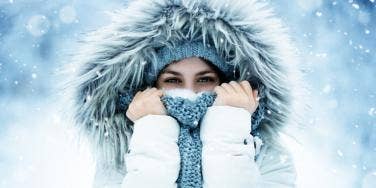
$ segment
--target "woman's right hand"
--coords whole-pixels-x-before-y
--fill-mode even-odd
[[[160,98],[163,94],[163,91],[154,87],[152,88],[148,88],[141,92],[141,91],[137,92],[133,99],[129,105],[126,115],[130,120],[134,122],[136,120],[144,116],[149,114],[158,115],[166,115],[166,110]]]

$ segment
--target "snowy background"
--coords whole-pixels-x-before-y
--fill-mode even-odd
[[[89,1],[79,0],[0,0],[0,183],[0,187],[90,187],[93,176],[94,164],[85,141],[79,142],[75,131],[63,116],[60,109],[66,104],[61,102],[56,86],[60,78],[56,76],[60,66],[69,62],[69,55],[75,48],[82,34],[107,24],[109,20],[107,12],[126,4],[126,1],[115,0],[107,1],[93,0]],[[303,145],[291,144],[299,174],[299,187],[309,188],[314,187],[368,188],[376,187],[376,49],[376,0],[287,0],[275,1],[269,0],[278,13],[290,28],[306,69],[306,79],[312,90],[312,113],[306,121],[308,128],[295,132]]]

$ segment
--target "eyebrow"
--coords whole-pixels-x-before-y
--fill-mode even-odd
[[[182,75],[178,72],[170,70],[166,70],[161,73],[164,74],[168,73],[180,76]],[[216,73],[214,71],[210,70],[206,70],[202,71],[199,72],[195,74],[197,75],[203,75],[207,73]]]

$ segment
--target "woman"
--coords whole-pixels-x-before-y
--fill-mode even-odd
[[[292,159],[278,135],[290,122],[293,108],[291,98],[294,93],[299,76],[293,54],[293,47],[280,22],[264,4],[255,0],[233,1],[226,0],[188,1],[172,0],[144,0],[131,2],[124,10],[116,12],[114,23],[96,32],[91,36],[78,59],[82,64],[77,80],[75,102],[77,123],[91,140],[97,161],[97,170],[94,187],[143,187],[147,186],[160,187],[193,187],[199,185],[205,187],[295,187],[296,174]],[[209,105],[200,120],[194,124],[201,127],[199,136],[202,141],[202,148],[196,139],[194,152],[201,151],[200,159],[202,163],[193,162],[180,156],[189,146],[180,148],[176,143],[181,123],[170,117],[161,102],[168,105],[168,100],[163,100],[164,91],[175,88],[187,89],[197,93],[204,91],[214,91],[216,95],[215,101]],[[184,167],[194,168],[189,164],[199,164],[193,176],[197,177],[197,171],[202,175],[202,179],[192,185],[180,177],[190,177],[180,170]],[[179,79],[166,81],[168,69],[176,68],[182,74]],[[212,78],[198,79],[197,73],[200,68],[210,69]],[[258,136],[264,144],[251,144]],[[200,85],[203,80],[215,80],[204,86]],[[130,99],[128,103],[121,103],[124,95]]]
[[[162,70],[156,80],[156,87],[137,92],[129,106],[126,114],[134,123],[134,130],[130,145],[130,151],[126,157],[127,173],[123,181],[123,187],[146,187],[150,185],[158,187],[202,187],[234,187],[255,186],[260,175],[254,161],[255,153],[253,145],[244,144],[244,140],[253,139],[249,136],[251,116],[257,107],[257,90],[253,91],[248,81],[223,83],[219,86],[222,80],[229,79],[219,75],[224,75],[221,70],[202,58],[200,54],[189,54],[201,57],[178,57],[183,59],[172,63]],[[170,91],[176,89],[186,89],[192,93],[200,93],[213,90],[218,94],[213,105],[208,108],[200,124],[200,135],[202,142],[202,152],[202,170],[203,186],[201,181],[194,183],[197,179],[201,179],[201,173],[198,173],[197,177],[191,178],[192,172],[185,176],[180,169],[184,169],[184,162],[179,159],[185,155],[181,148],[185,139],[193,138],[182,138],[179,134],[179,117],[174,117],[174,114],[169,114],[161,100],[163,90]],[[191,184],[182,185],[185,179]],[[147,140],[154,140],[149,145]],[[201,166],[201,159],[196,165]],[[177,52],[176,47],[170,51]],[[192,153],[192,148],[187,153]],[[220,167],[216,165],[223,163]],[[156,132],[159,134],[149,134]],[[222,149],[213,149],[217,147]]]

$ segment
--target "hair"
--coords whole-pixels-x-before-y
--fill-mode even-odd
[[[216,66],[211,62],[210,61],[200,57],[200,59],[201,59],[213,69],[217,74],[220,80],[220,84],[225,82],[229,82],[230,80],[230,78],[226,77],[224,73]]]

